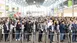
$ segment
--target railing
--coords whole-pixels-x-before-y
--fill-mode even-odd
[[[1,43],[50,43],[50,40],[48,36],[51,35],[49,36],[53,35],[53,43],[62,43],[60,40],[61,34],[64,34],[65,36],[65,38],[63,42],[68,43],[73,43],[72,38],[73,36],[73,33],[57,33],[55,32],[54,34],[42,33],[37,32],[35,33],[7,33],[3,34],[3,37],[1,41],[0,42]],[[19,34],[20,40],[18,41],[16,41],[16,34]],[[41,36],[42,34],[42,41],[40,42],[37,40],[41,37],[38,36]],[[5,41],[5,35],[8,35],[7,41]],[[27,38],[30,37],[30,41],[27,41]],[[14,34],[15,37],[12,39],[12,38]],[[77,34],[74,34],[75,35],[77,35]],[[76,41],[76,43],[77,43],[77,42]],[[77,36],[76,36],[76,37],[77,37]]]

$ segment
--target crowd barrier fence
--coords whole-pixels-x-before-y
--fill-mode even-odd
[[[49,43],[50,41],[51,40],[47,37],[50,35],[53,35],[54,36],[53,39],[53,43],[62,43],[60,40],[60,34],[64,34],[65,38],[65,41],[62,42],[69,43],[73,43],[72,38],[73,34],[72,36],[72,33],[56,33],[52,34],[44,33],[35,32],[34,34],[34,32],[30,33],[13,33],[9,32],[11,33],[5,33],[1,36],[3,37],[1,41],[0,42],[1,43],[1,42],[5,43],[9,43],[7,42],[12,43],[17,43],[15,42],[21,43],[41,43],[39,42],[38,42],[38,38],[41,33],[42,35],[42,43]],[[16,41],[16,34],[20,34],[20,41]],[[27,37],[25,36],[29,35],[31,37],[29,39],[31,40],[29,42],[27,41]],[[9,34],[8,35],[7,41],[5,41],[5,34]],[[14,39],[12,39],[13,35],[15,36]],[[77,35],[76,33],[75,35]],[[26,37],[26,38],[25,39],[25,37]]]

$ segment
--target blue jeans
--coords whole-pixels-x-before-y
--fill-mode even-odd
[[[72,41],[76,41],[76,34],[74,33],[72,33]]]
[[[64,33],[60,33],[60,39],[61,41],[64,40]]]
[[[19,39],[20,37],[20,31],[18,30],[16,30],[16,39]]]
[[[54,42],[53,41],[53,39],[54,33],[52,32],[50,32],[50,38],[49,36],[50,40],[50,43]]]

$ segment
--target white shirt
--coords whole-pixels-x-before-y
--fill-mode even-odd
[[[59,33],[60,32],[59,27],[59,25],[57,25],[57,29]]]
[[[47,33],[47,25],[45,25],[45,29]]]
[[[34,33],[35,31],[35,29],[36,27],[34,22],[33,27]]]
[[[0,27],[1,30],[2,28],[2,34],[4,34],[3,24],[1,24]]]
[[[52,25],[52,23],[50,21],[48,24],[48,27]]]
[[[43,32],[43,25],[41,23],[41,28],[40,28]]]
[[[22,23],[22,33],[24,29],[24,25]]]
[[[8,21],[6,24],[7,30],[9,30],[8,25]]]
[[[0,29],[2,29],[2,25],[0,23]]]
[[[69,25],[69,31],[70,29],[72,33],[71,27],[72,29],[72,24]]]
[[[54,30],[54,26],[52,24],[52,33]]]
[[[71,30],[72,26],[72,24],[69,25],[69,30]]]
[[[11,24],[10,29],[12,30],[15,26]]]

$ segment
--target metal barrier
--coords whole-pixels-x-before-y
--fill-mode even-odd
[[[16,34],[19,34],[19,33],[7,33],[3,34],[3,38],[1,42],[0,43],[51,43],[49,42],[52,41],[48,38],[49,34],[50,36],[53,35],[53,43],[62,43],[62,42],[67,43],[73,43],[72,38],[73,35],[71,33],[56,33],[52,34],[46,33],[42,33],[38,34],[40,33],[38,32],[34,33],[21,33],[20,34],[19,38],[20,36],[20,41],[16,41]],[[64,41],[60,42],[62,41],[60,40],[61,34],[64,34],[65,38],[64,37]],[[40,39],[39,35],[41,34],[42,36],[42,41],[40,42],[38,40],[38,36]],[[8,37],[6,42],[5,40],[5,34],[6,36],[8,34]],[[13,35],[14,34],[15,35],[14,39],[12,39]],[[29,36],[30,41],[27,41],[27,40]],[[75,33],[75,35],[76,35],[76,34]]]

